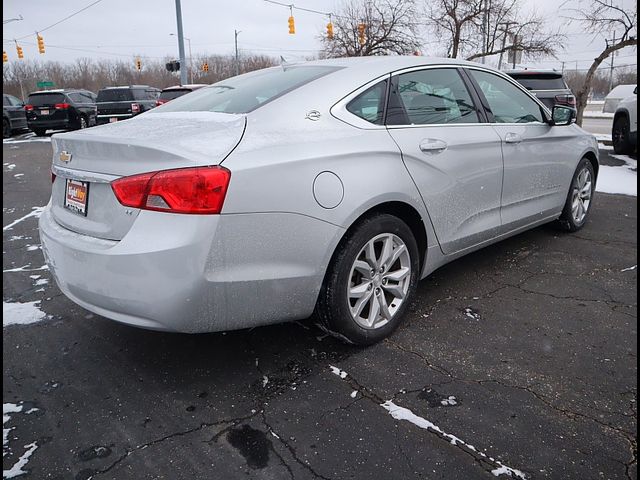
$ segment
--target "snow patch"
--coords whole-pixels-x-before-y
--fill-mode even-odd
[[[632,266],[627,268],[625,268],[620,271],[623,272],[632,271],[637,269],[637,265]]]
[[[479,451],[472,445],[465,442],[459,438],[444,431],[439,427],[428,420],[415,414],[410,410],[406,408],[398,406],[389,400],[380,405],[386,409],[393,418],[397,420],[404,420],[412,423],[422,429],[434,431],[444,438],[449,440],[454,445],[461,445],[483,457],[488,459],[487,455]],[[496,476],[504,474],[525,480],[527,478],[524,473],[516,469],[507,466],[496,460],[492,460],[500,467],[491,472]]]
[[[3,470],[3,478],[9,479],[14,478],[20,475],[29,473],[22,468],[28,463],[29,459],[38,447],[37,442],[32,443],[24,446],[27,450],[23,453],[15,464],[8,470]]]
[[[3,270],[3,273],[16,272],[21,272],[36,271],[47,270],[49,269],[48,265],[44,265],[38,268],[27,268],[31,266],[29,264],[28,264],[21,267],[15,267],[17,268]]]
[[[614,194],[620,194],[633,196],[637,196],[637,161],[627,156],[617,155],[613,155],[614,158],[624,161],[626,165],[620,166],[613,166],[601,165],[599,172],[596,186],[596,190],[600,192]]]
[[[10,229],[17,224],[29,218],[34,217],[39,218],[42,213],[46,207],[42,206],[44,207],[32,207],[32,211],[26,215],[3,227],[3,232],[8,230]]]
[[[23,325],[35,323],[45,319],[47,315],[38,307],[40,301],[27,302],[23,303],[17,302],[15,303],[3,302],[3,327],[19,324]]]
[[[358,393],[358,392],[359,391],[355,390],[351,392],[350,397],[352,398],[356,398],[356,397]]]
[[[348,376],[347,372],[344,371],[334,366],[329,366],[330,369],[332,373],[338,376],[342,379],[344,379]]]
[[[450,396],[447,398],[440,401],[441,405],[446,406],[453,406],[457,405],[457,401],[455,396]]]

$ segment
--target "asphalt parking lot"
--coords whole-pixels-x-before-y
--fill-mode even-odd
[[[422,282],[405,324],[388,340],[367,349],[346,346],[316,329],[311,320],[244,331],[192,336],[152,332],[121,326],[77,307],[59,292],[44,264],[37,233],[37,210],[48,202],[50,190],[50,144],[45,140],[28,139],[3,144],[3,310],[25,303],[45,317],[26,325],[8,325],[3,327],[3,477],[18,463],[25,473],[17,478],[62,479],[472,479],[497,478],[562,479],[637,479],[637,197],[598,193],[589,225],[576,235],[563,234],[544,226],[490,247],[448,265]],[[603,164],[620,165],[620,161],[603,152]]]

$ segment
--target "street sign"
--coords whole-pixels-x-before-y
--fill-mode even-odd
[[[37,88],[45,88],[52,87],[54,86],[54,82],[50,81],[41,81],[37,82]]]

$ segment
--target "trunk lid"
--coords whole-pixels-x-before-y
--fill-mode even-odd
[[[56,176],[52,190],[51,213],[58,223],[75,232],[103,239],[118,240],[122,239],[138,216],[138,210],[122,206],[117,200],[111,188],[110,182],[120,177],[155,171],[198,166],[218,165],[232,152],[242,138],[246,123],[245,116],[207,112],[150,112],[123,122],[118,122],[80,131],[54,135],[52,139],[53,153],[53,169]],[[79,211],[72,193],[79,190],[85,197],[86,212]]]

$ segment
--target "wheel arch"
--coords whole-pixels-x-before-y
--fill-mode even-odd
[[[589,151],[587,152],[586,152],[583,158],[586,158],[592,165],[596,179],[597,180],[599,172],[599,163],[596,155],[593,151]]]
[[[386,213],[395,216],[407,224],[413,234],[419,249],[421,272],[425,265],[429,239],[425,222],[429,219],[424,219],[422,214],[413,206],[408,203],[401,201],[386,201],[370,207],[363,212],[351,222],[337,243],[331,255],[331,258],[325,270],[325,275],[337,253],[356,227],[365,219],[373,215]]]

